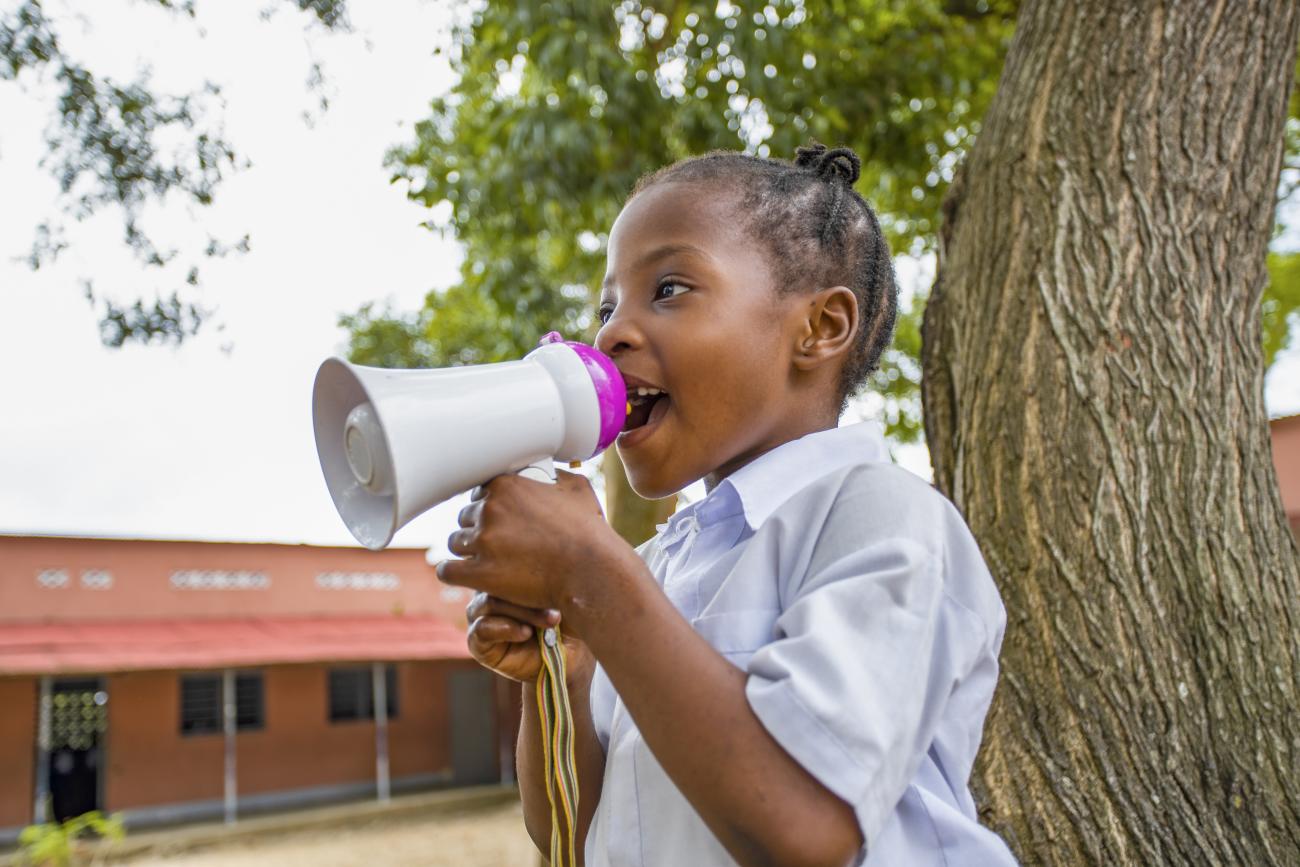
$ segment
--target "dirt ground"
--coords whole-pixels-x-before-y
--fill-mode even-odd
[[[123,862],[134,867],[326,867],[517,867],[539,867],[538,853],[524,829],[521,806],[517,801],[463,812],[433,814],[422,817],[376,819],[351,823],[325,831],[297,831],[278,838],[239,841],[195,851],[170,855],[154,854]]]

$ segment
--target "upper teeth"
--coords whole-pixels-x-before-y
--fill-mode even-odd
[[[661,389],[653,387],[639,387],[634,390],[638,396],[649,396],[658,395],[664,393]]]

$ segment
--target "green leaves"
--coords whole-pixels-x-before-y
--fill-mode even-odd
[[[395,180],[407,181],[411,198],[448,213],[435,227],[453,233],[467,247],[460,283],[445,293],[432,293],[418,315],[364,310],[341,321],[353,334],[353,360],[387,358],[408,366],[516,358],[549,329],[580,339],[594,335],[593,303],[603,271],[605,235],[637,178],[677,159],[715,149],[744,149],[757,154],[789,157],[810,139],[853,147],[865,160],[858,188],[879,210],[896,252],[932,249],[942,195],[991,95],[1011,31],[1014,4],[864,1],[809,5],[792,0],[756,7],[727,3],[587,3],[527,0],[512,4],[489,4],[454,34],[452,60],[460,81],[449,96],[434,100],[414,139],[388,156]],[[901,318],[895,350],[886,358],[874,387],[885,396],[891,435],[908,441],[919,435],[919,304]]]
[[[18,863],[23,864],[62,867],[83,863],[99,863],[103,855],[116,842],[124,838],[126,832],[122,819],[116,814],[106,817],[100,811],[92,811],[60,822],[53,822],[25,827],[19,834]]]
[[[1263,349],[1266,368],[1270,366],[1278,353],[1290,345],[1290,330],[1300,324],[1300,252],[1285,253],[1269,253],[1268,260],[1269,284],[1265,290],[1261,304]]]
[[[142,299],[122,304],[100,297],[87,280],[81,280],[88,300],[99,308],[101,337],[106,346],[117,347],[128,341],[178,343],[198,330],[209,311],[181,297],[200,285],[199,258],[247,251],[249,238],[228,245],[214,239],[202,250],[159,249],[145,228],[142,214],[146,203],[176,197],[200,207],[211,204],[223,179],[246,164],[209,115],[222,99],[219,88],[209,82],[192,93],[170,94],[156,91],[145,73],[126,84],[98,74],[65,52],[59,40],[56,23],[46,16],[40,0],[22,0],[15,10],[0,15],[0,81],[23,86],[33,82],[53,81],[57,92],[42,165],[58,180],[60,216],[41,221],[25,261],[35,270],[56,260],[69,245],[64,239],[64,219],[79,222],[105,210],[116,212],[123,222],[123,241],[143,268],[164,268],[180,254],[190,257],[177,290],[150,303]],[[347,30],[345,0],[291,0],[325,29]],[[197,0],[150,0],[158,7],[194,19]],[[178,138],[182,144],[175,148],[163,144]]]
[[[444,293],[432,293],[420,313],[362,311],[341,321],[352,330],[355,360],[386,358],[406,366],[517,358],[547,329],[588,340],[594,331],[593,302],[603,267],[604,236],[637,177],[683,157],[722,147],[787,158],[810,139],[854,148],[864,161],[857,189],[878,209],[895,253],[923,254],[935,249],[940,203],[994,93],[1018,8],[1014,0],[835,0],[823,3],[776,0],[765,5],[730,2],[575,2],[525,0],[510,4],[488,4],[455,33],[451,56],[460,80],[450,95],[434,100],[411,140],[388,155],[394,180],[408,182],[410,197],[446,214],[434,227],[454,234],[467,248],[459,284]],[[897,440],[914,441],[921,432],[919,389],[920,318],[925,298],[919,296],[900,317],[895,340],[870,388],[883,397],[888,433]],[[1266,354],[1270,360],[1284,342],[1297,279],[1284,257],[1273,257],[1273,280],[1264,302]],[[1294,167],[1300,141],[1292,122],[1288,165]],[[1300,98],[1293,95],[1292,115],[1300,118]]]

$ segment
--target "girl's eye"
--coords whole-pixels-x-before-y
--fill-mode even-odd
[[[656,300],[675,297],[679,296],[693,290],[691,288],[682,284],[670,281],[666,281],[658,285],[654,296]]]
[[[602,325],[607,324],[612,315],[614,310],[613,305],[601,305],[598,309],[598,318]]]

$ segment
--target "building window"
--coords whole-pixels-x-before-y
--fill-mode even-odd
[[[335,668],[329,670],[329,721],[334,722],[374,719],[372,666],[359,667]],[[387,717],[391,719],[398,716],[399,708],[396,666],[389,664],[384,666],[385,672]]]
[[[223,730],[222,713],[222,675],[218,673],[182,675],[180,679],[180,732],[184,735],[219,733]],[[256,730],[264,727],[264,701],[263,678],[259,672],[236,673],[235,682],[236,730]]]

